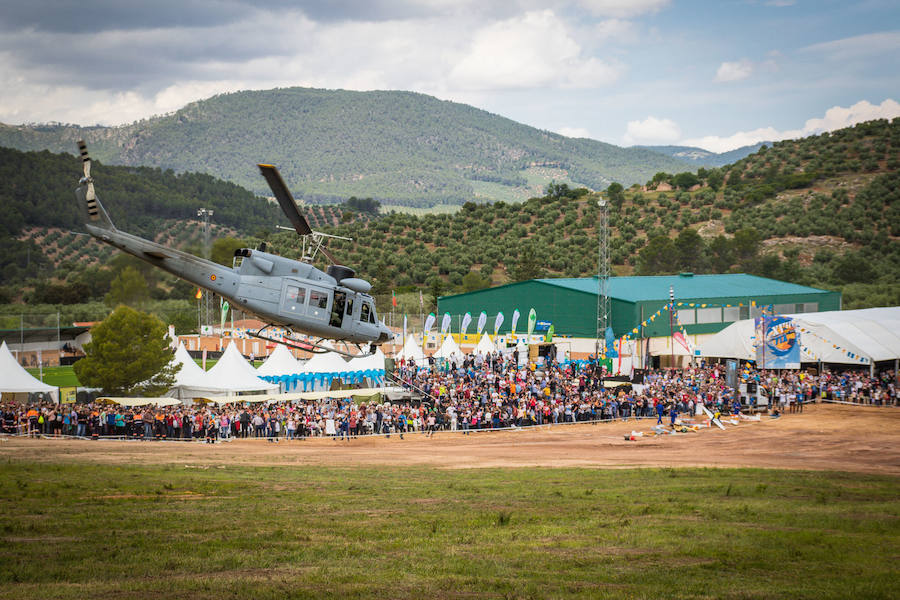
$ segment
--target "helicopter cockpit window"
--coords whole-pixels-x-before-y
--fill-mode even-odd
[[[320,291],[310,290],[310,306],[315,307],[321,308],[323,309],[327,307],[328,298],[328,294]]]
[[[364,302],[361,306],[360,319],[361,322],[370,323],[374,324],[376,322],[374,310],[369,304]]]

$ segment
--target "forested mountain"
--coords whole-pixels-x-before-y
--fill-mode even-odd
[[[611,256],[616,274],[655,274],[691,271],[698,273],[740,271],[844,292],[844,308],[900,304],[900,129],[900,120],[870,122],[819,136],[773,144],[727,167],[669,174],[659,173],[643,186],[610,186]],[[371,281],[384,311],[390,304],[389,291],[396,290],[401,299],[400,311],[419,312],[417,287],[433,295],[539,276],[590,276],[596,272],[597,216],[596,194],[555,183],[525,203],[465,204],[457,213],[417,216],[391,211],[363,222],[351,214],[349,223],[332,211],[326,231],[354,238],[354,242],[333,241],[328,245],[337,258]],[[62,293],[90,280],[86,297],[100,299],[109,288],[109,276],[101,277],[86,259],[101,244],[83,237],[39,228],[37,222],[64,228],[67,218],[53,212],[76,215],[72,191],[80,169],[75,157],[8,151],[0,155],[4,171],[3,206],[21,207],[51,195],[64,203],[19,213],[27,226],[16,234],[20,245],[39,238],[43,244],[28,246],[32,268],[18,273],[41,277],[5,286],[8,298],[35,297],[51,280],[57,287],[49,291]],[[147,204],[119,202],[116,195],[147,187],[159,178],[164,189],[177,188],[183,178],[153,169],[100,166],[96,170],[98,191],[118,223],[140,226],[147,214],[158,215],[175,209],[155,206],[159,199]],[[252,247],[266,237],[271,250],[296,258],[299,250],[294,232],[273,233],[266,216],[277,209],[260,200],[262,220],[238,219],[215,235],[233,235]],[[174,245],[192,245],[183,218],[156,222],[157,236]],[[254,199],[242,190],[235,198],[203,201],[226,216]],[[157,297],[189,298],[192,290],[173,287],[171,283],[159,284]],[[4,260],[24,261],[25,251],[3,252]],[[352,202],[354,213],[373,208],[371,201]],[[232,185],[210,179],[207,185],[230,190]],[[121,180],[115,193],[109,190],[108,180]],[[189,217],[198,204],[188,202]],[[190,187],[181,195],[191,199]]]
[[[87,139],[92,154],[110,164],[157,166],[167,170],[204,172],[235,183],[260,194],[270,194],[254,165],[262,161],[277,165],[296,196],[332,204],[350,196],[373,197],[388,205],[429,206],[439,203],[459,205],[467,201],[526,199],[538,193],[552,179],[601,190],[614,180],[627,185],[645,180],[658,171],[676,171],[687,168],[687,163],[643,148],[623,148],[592,140],[570,138],[529,127],[479,109],[415,93],[392,91],[360,92],[293,88],[225,94],[190,104],[175,113],[119,127],[35,126],[0,126],[0,145],[19,149],[75,152],[77,139]]]
[[[773,142],[761,142],[756,144],[744,146],[733,150],[720,153],[712,152],[699,147],[666,145],[662,146],[636,146],[673,157],[678,160],[684,161],[699,167],[721,167],[739,160],[757,151],[764,145],[771,145]]]

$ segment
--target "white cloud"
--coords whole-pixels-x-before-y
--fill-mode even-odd
[[[591,88],[614,82],[619,77],[619,69],[596,58],[585,56],[580,46],[567,29],[564,23],[551,11],[545,10],[491,24],[476,32],[468,51],[455,65],[449,75],[450,85],[465,89],[506,89],[542,87]]]
[[[734,62],[722,62],[718,69],[715,77],[715,81],[720,82],[732,82],[746,79],[753,73],[753,63],[745,58],[740,61]]]
[[[741,131],[726,137],[716,136],[708,136],[683,140],[682,145],[697,146],[713,152],[723,152],[765,141],[778,141],[788,139],[794,139],[852,126],[862,122],[877,119],[892,119],[900,116],[900,103],[892,99],[887,99],[877,106],[865,101],[861,101],[849,107],[836,106],[828,109],[823,118],[813,118],[806,121],[803,127],[797,129],[780,131],[771,126],[748,131]]]
[[[866,34],[815,44],[803,48],[802,52],[820,54],[831,60],[841,60],[888,56],[892,53],[900,52],[900,31],[892,31]]]
[[[596,16],[620,18],[626,18],[646,14],[651,14],[657,12],[661,9],[669,4],[670,0],[579,0],[578,4]]]
[[[564,136],[574,138],[590,138],[591,136],[589,130],[585,128],[579,127],[561,127],[557,129],[556,128],[556,132]]]
[[[665,118],[661,119],[653,116],[649,116],[642,121],[628,121],[627,129],[623,139],[627,145],[662,145],[675,143],[681,136],[681,130],[675,122]]]

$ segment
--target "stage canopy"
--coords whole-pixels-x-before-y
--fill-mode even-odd
[[[867,309],[781,315],[793,319],[799,336],[801,351],[801,362],[819,362],[857,365],[867,367],[875,362],[900,360],[900,306]],[[744,320],[735,322],[707,340],[700,346],[701,356],[756,360],[754,320]]]
[[[0,392],[11,393],[31,393],[35,392],[56,393],[59,388],[45,384],[28,373],[16,360],[9,349],[5,341],[0,344]]]
[[[102,397],[97,399],[98,402],[115,404],[128,407],[135,407],[151,405],[160,407],[177,405],[181,403],[179,399],[167,397],[163,398],[123,397]]]

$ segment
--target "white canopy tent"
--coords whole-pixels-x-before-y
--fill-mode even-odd
[[[453,334],[446,334],[440,347],[433,357],[448,359],[454,354],[457,358],[465,357],[459,346],[452,335]]]
[[[494,352],[496,348],[490,337],[487,333],[483,333],[480,338],[478,343],[475,348],[474,353],[477,354],[482,354],[486,356]]]
[[[166,393],[167,397],[177,398],[182,401],[207,395],[224,393],[228,390],[216,381],[191,358],[183,343],[179,343],[172,362],[181,365],[172,388]]]
[[[868,367],[876,362],[900,359],[900,306],[856,310],[790,314],[785,316],[793,318],[797,324],[801,347],[801,362],[817,362],[858,365]],[[704,342],[700,348],[701,356],[755,360],[755,328],[753,320],[749,319],[733,323]]]
[[[415,339],[414,335],[409,333],[401,351],[397,358],[412,359],[419,363],[423,362],[425,359],[425,355],[421,347]]]
[[[0,392],[9,393],[33,393],[38,392],[49,393],[56,399],[59,388],[45,384],[28,373],[16,360],[9,349],[5,341],[0,344]]]
[[[348,371],[348,364],[341,355],[334,351],[330,351],[320,354],[316,354],[303,365],[299,372],[312,373],[338,373]]]
[[[277,384],[268,383],[259,377],[256,370],[244,358],[239,352],[235,344],[231,343],[226,348],[219,360],[207,373],[210,379],[219,387],[230,393],[257,391],[269,392],[280,388]]]
[[[177,405],[181,403],[178,399],[169,397],[157,398],[133,397],[101,397],[97,399],[100,402],[107,402],[116,404],[121,406],[134,407],[151,405],[160,407]]]
[[[256,371],[258,376],[275,376],[299,372],[300,365],[284,344],[276,344],[276,348],[272,353]]]

